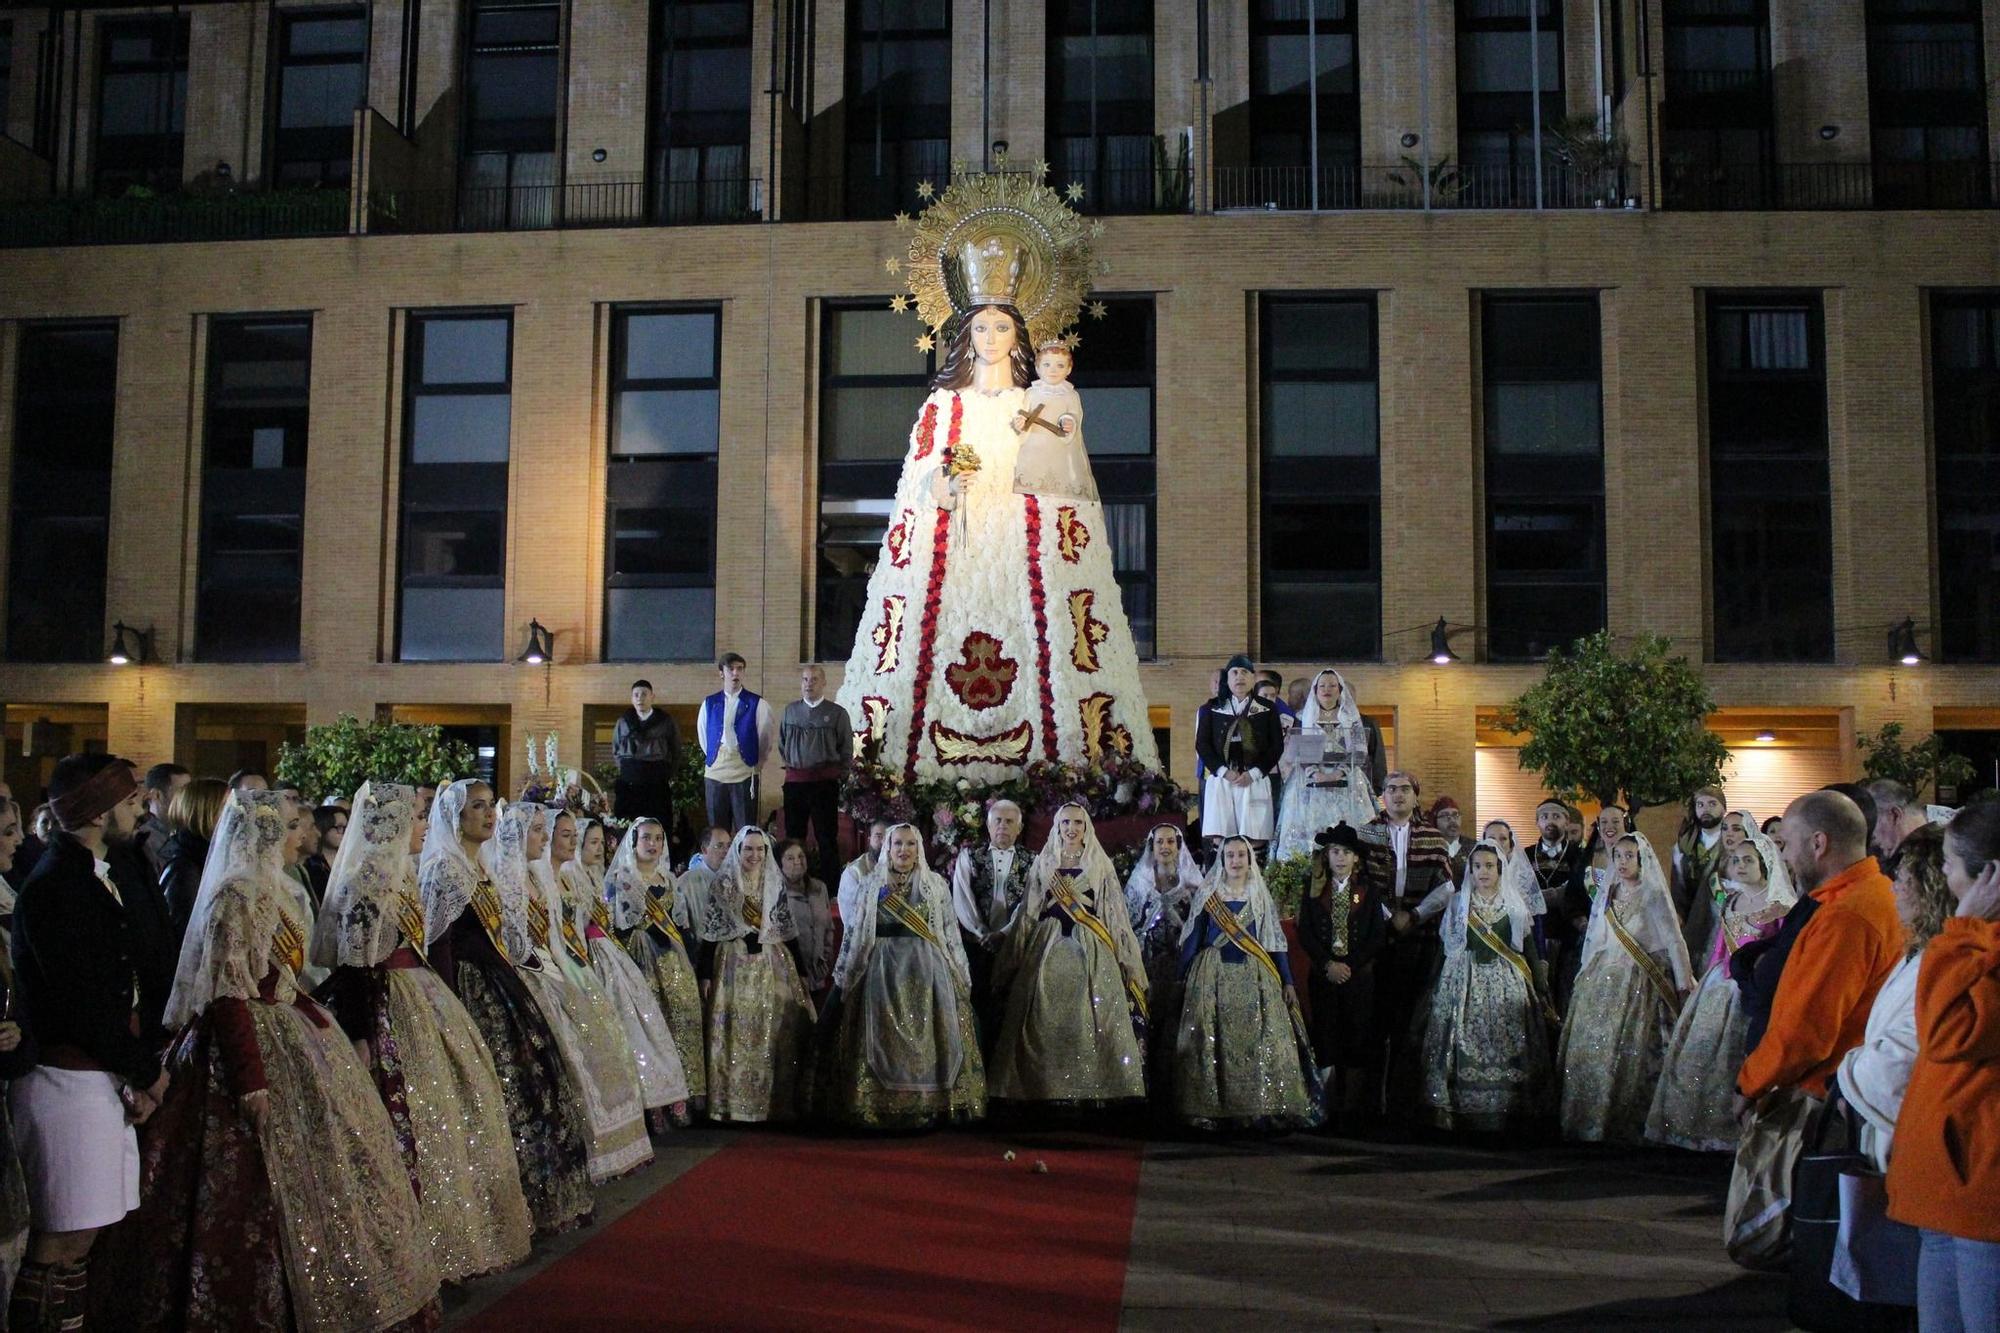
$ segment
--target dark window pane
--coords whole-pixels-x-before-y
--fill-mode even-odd
[[[399,658],[404,661],[498,661],[504,657],[503,590],[499,588],[452,588],[406,587],[403,592],[403,614]]]
[[[135,185],[162,191],[179,188],[183,161],[189,19],[183,14],[106,20],[102,29],[96,124],[96,188],[100,194],[116,195]]]
[[[1936,650],[1947,661],[2000,662],[2000,350],[1994,334],[2000,330],[2000,292],[1932,297],[1932,391],[1937,473],[1935,479],[1940,614]]]
[[[111,468],[116,406],[117,334],[115,326],[28,326],[20,332],[16,375],[7,602],[7,655],[15,661],[93,661],[105,653],[105,596]]]
[[[504,515],[488,511],[417,511],[407,515],[404,536],[404,567],[407,577],[498,577],[502,574],[504,549]]]
[[[711,577],[713,568],[713,512],[681,508],[640,509],[622,508],[614,510],[612,519],[613,575],[665,575]]]
[[[711,587],[615,587],[608,590],[607,659],[646,661],[701,660],[714,654],[715,590]]]
[[[624,455],[671,453],[715,453],[718,447],[719,415],[719,393],[715,390],[626,390],[619,394],[615,428],[617,453]]]
[[[713,312],[681,312],[632,313],[624,316],[624,376],[629,379],[685,379],[712,380],[716,373],[717,331],[719,316]]]

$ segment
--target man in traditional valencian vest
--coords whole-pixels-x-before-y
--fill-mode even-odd
[[[703,700],[696,730],[703,747],[706,806],[711,824],[732,831],[757,821],[757,776],[760,765],[773,748],[773,723],[769,704],[741,685],[747,661],[734,652],[724,654],[717,662],[723,688]]]
[[[1713,925],[1713,906],[1707,890],[1722,861],[1722,824],[1727,808],[1723,788],[1707,784],[1695,790],[1673,854],[1673,901],[1683,926],[1684,939],[1689,940],[1690,956],[1697,956],[1707,948],[1709,933]]]
[[[1019,843],[1024,817],[1017,803],[1005,799],[994,802],[987,811],[988,844],[967,847],[958,852],[951,875],[955,912],[959,922],[970,970],[973,995],[983,1048],[989,1048],[997,1032],[1000,1017],[991,985],[992,962],[1025,895],[1033,854]]]

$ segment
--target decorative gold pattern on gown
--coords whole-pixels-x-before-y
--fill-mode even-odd
[[[1647,1117],[1661,1070],[1666,1036],[1675,1016],[1646,974],[1623,946],[1614,940],[1599,950],[1581,972],[1573,988],[1561,1049],[1562,1084],[1561,1126],[1564,1137],[1580,1141],[1642,1142]],[[1667,975],[1672,975],[1670,962],[1659,954],[1653,960]]]
[[[1178,1119],[1202,1128],[1266,1121],[1308,1121],[1312,1107],[1299,1062],[1299,1049],[1281,984],[1264,966],[1244,955],[1230,961],[1218,942],[1201,948],[1185,979],[1172,1059],[1173,1112]]]
[[[815,1012],[786,945],[763,944],[756,953],[750,953],[748,936],[718,943],[715,947],[712,999],[707,1028],[707,1053],[710,1076],[708,1113],[712,1119],[751,1122],[792,1120],[798,1117]]]
[[[341,1029],[322,1010],[323,1028],[298,1007],[254,1001],[247,1003],[270,1092],[269,1113],[261,1139],[273,1194],[281,1214],[287,1286],[300,1333],[346,1333],[350,1330],[387,1328],[417,1314],[435,1297],[439,1279],[399,1151],[377,1090]],[[279,994],[290,992],[293,977],[280,967]]]
[[[989,1094],[997,1100],[1097,1102],[1144,1098],[1144,1056],[1133,1025],[1126,983],[1117,955],[1087,928],[1070,924],[1053,905],[1036,921],[1017,920],[1003,945],[995,982],[1006,986],[1006,1007],[989,1074]],[[1074,888],[1088,910],[1126,912],[1121,895],[1101,895],[1080,882]]]
[[[1463,952],[1446,959],[1433,993],[1423,1050],[1424,1101],[1432,1119],[1442,1127],[1494,1132],[1545,1116],[1552,1110],[1553,1073],[1549,1040],[1539,1000],[1518,969],[1471,935]],[[1473,906],[1480,923],[1526,958],[1533,938],[1517,939],[1508,912]]]
[[[681,1059],[690,1098],[704,1098],[707,1092],[706,1059],[703,1040],[703,1011],[697,976],[683,941],[691,936],[677,887],[664,890],[675,897],[674,907],[668,909],[655,898],[649,908],[648,923],[630,932],[625,947],[645,976],[665,1016]],[[649,926],[656,914],[671,919],[683,938],[662,944]]]
[[[540,967],[518,969],[544,1015],[580,1094],[589,1128],[588,1174],[593,1185],[647,1164],[654,1156],[647,1130],[638,1074],[621,1025],[587,969],[575,969],[591,977],[591,990],[585,991],[567,969],[558,974],[545,954]]]
[[[387,968],[386,985],[390,1027],[400,1056],[422,1192],[419,1207],[429,1245],[441,1277],[451,1282],[508,1267],[528,1256],[533,1226],[521,1188],[504,1103],[491,1056],[465,1009],[433,971],[422,968]]]
[[[1693,1151],[1735,1151],[1740,1132],[1733,1110],[1736,1078],[1746,1054],[1748,1018],[1741,1005],[1740,989],[1729,974],[1729,959],[1726,955],[1705,974],[1695,996],[1684,1008],[1666,1048],[1661,1075],[1646,1124],[1646,1138]],[[1726,909],[1720,928],[1726,932],[1731,952],[1762,933],[1754,917]],[[1771,914],[1768,908],[1754,916]]]

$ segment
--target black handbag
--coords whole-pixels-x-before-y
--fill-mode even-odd
[[[1853,1113],[1839,1094],[1837,1083],[1806,1135],[1806,1146],[1794,1169],[1792,1196],[1792,1249],[1787,1304],[1788,1317],[1807,1333],[1903,1333],[1917,1329],[1915,1307],[1856,1301],[1832,1283],[1831,1271],[1841,1225],[1841,1175],[1873,1169],[1873,1164],[1859,1150]]]

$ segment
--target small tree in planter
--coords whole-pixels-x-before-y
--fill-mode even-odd
[[[1595,115],[1581,114],[1562,117],[1544,126],[1544,135],[1551,142],[1553,155],[1570,169],[1575,185],[1597,203],[1615,205],[1621,202],[1619,174],[1629,163],[1629,148],[1621,136],[1603,131]]]
[[[1857,736],[1857,745],[1862,752],[1864,773],[1867,779],[1894,779],[1909,788],[1919,798],[1928,790],[1935,794],[1947,788],[1956,789],[1972,779],[1975,770],[1972,761],[1961,755],[1945,752],[1940,738],[1935,734],[1914,745],[1907,745],[1900,740],[1904,727],[1900,722],[1884,723],[1874,736]]]
[[[1627,656],[1613,651],[1609,632],[1601,631],[1548,654],[1546,676],[1514,701],[1504,725],[1532,734],[1520,753],[1520,767],[1540,773],[1546,788],[1558,798],[1622,804],[1635,817],[1642,808],[1681,803],[1698,786],[1719,782],[1727,749],[1703,723],[1715,704],[1698,669],[1683,656],[1668,656],[1669,639],[1641,637]]]
[[[471,745],[444,737],[441,727],[378,721],[364,724],[352,715],[343,713],[335,723],[308,727],[303,744],[282,746],[275,776],[278,781],[296,784],[310,801],[318,803],[328,796],[351,797],[364,781],[373,780],[437,787],[473,773],[476,759]]]

